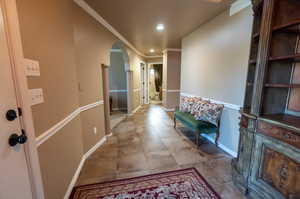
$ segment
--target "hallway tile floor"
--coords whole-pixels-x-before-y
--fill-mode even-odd
[[[145,105],[136,113],[131,117],[129,117],[117,125],[113,130],[113,135],[109,137],[106,143],[102,146],[87,159],[76,184],[81,185],[144,175],[173,170],[177,169],[195,167],[201,174],[212,186],[220,195],[224,199],[241,199],[245,198],[233,185],[231,177],[231,167],[230,162],[232,157],[216,147],[212,144],[208,143],[202,143],[199,150],[193,142],[192,132],[179,125],[177,129],[173,129],[173,122],[171,118],[171,114],[166,113],[160,105]]]

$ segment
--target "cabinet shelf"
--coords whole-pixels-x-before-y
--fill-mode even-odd
[[[297,54],[293,55],[288,55],[284,56],[272,57],[269,58],[269,61],[290,61],[299,62],[300,60],[300,54]]]
[[[280,31],[290,27],[295,26],[300,24],[300,19],[295,19],[297,20],[294,20],[284,24],[276,26],[273,27],[273,31]]]
[[[264,119],[273,121],[275,123],[289,125],[287,126],[293,127],[300,128],[300,117],[295,116],[286,114],[268,114],[260,116]]]
[[[300,84],[278,84],[268,83],[264,85],[266,86],[264,87],[275,88],[300,88]]]

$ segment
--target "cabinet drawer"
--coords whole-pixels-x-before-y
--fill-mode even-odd
[[[259,121],[258,124],[258,132],[268,136],[272,137],[289,144],[297,148],[300,148],[300,135],[295,132],[291,131],[288,130],[277,126],[263,121]]]

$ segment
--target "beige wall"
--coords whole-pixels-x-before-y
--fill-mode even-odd
[[[245,87],[248,61],[250,46],[252,22],[252,12],[250,7],[249,7],[232,16],[229,16],[229,9],[215,18],[203,25],[198,29],[183,39],[182,44],[182,57],[181,80],[181,89],[183,93],[209,98],[219,101],[228,103],[239,106],[243,106],[243,102]],[[221,135],[220,142],[230,150],[235,152],[237,151],[239,130],[238,131],[239,116],[238,109],[225,108],[222,118],[221,125]]]
[[[101,64],[110,64],[110,50],[113,44],[117,40],[113,35],[79,7],[75,4],[73,4],[73,16],[75,52],[77,64],[77,74],[79,86],[79,94],[80,106],[84,106],[98,101],[103,100],[102,75],[102,69]],[[105,133],[104,120],[104,106],[101,105],[97,107],[81,113],[82,132],[84,151],[85,153],[104,137]],[[94,133],[94,128],[97,128],[97,134]]]
[[[61,131],[53,136],[39,147],[38,150],[40,163],[42,174],[43,183],[45,190],[46,199],[62,199],[75,172],[81,159],[83,153],[83,149],[81,137],[77,132],[81,130],[81,124],[80,117],[78,116],[64,127]]]
[[[34,77],[28,78],[29,88],[42,88],[44,92],[45,103],[38,105],[32,107],[33,111],[36,136],[40,135],[69,114],[77,108],[79,104],[78,95],[77,78],[74,48],[73,33],[72,2],[69,0],[56,0],[50,1],[26,0],[28,1],[17,0],[21,30],[21,33],[25,57],[39,61],[40,65],[41,77]],[[58,10],[57,5],[60,5]]]
[[[141,82],[140,76],[141,70],[140,65],[141,67],[141,63],[145,62],[145,59],[133,52],[132,50],[128,49],[129,58],[130,62],[130,68],[133,72],[133,90],[134,88],[133,96],[133,100],[132,104],[133,106],[133,110],[137,108],[141,105],[141,98],[140,100],[141,91],[140,80]]]
[[[146,58],[145,62],[146,61],[148,63],[157,63],[161,62],[162,64],[163,60],[163,55],[162,57],[150,58]]]
[[[166,51],[168,52],[164,52],[163,63],[163,90],[164,88],[163,95],[163,104],[165,108],[169,109],[173,109],[179,106],[180,96],[180,87],[181,59],[181,52],[175,51]]]
[[[68,0],[55,0],[49,1],[27,0],[25,1],[17,0],[22,40],[25,58],[38,60],[40,64],[41,77],[36,77],[28,78],[29,88],[42,88],[44,92],[44,103],[32,107],[36,136],[40,135],[67,116],[79,107],[78,88],[74,42],[73,37],[73,28],[72,1]],[[44,187],[47,199],[60,199],[64,196],[66,189],[69,184],[80,161],[83,153],[81,118],[77,117],[55,135],[41,145],[38,150]]]
[[[36,136],[41,135],[68,116],[80,107],[103,100],[101,64],[110,65],[110,50],[112,46],[117,40],[112,34],[88,15],[71,0],[53,0],[49,1],[27,0],[26,1],[17,0],[23,48],[25,57],[39,61],[41,73],[41,77],[32,77],[28,78],[29,88],[43,88],[45,102],[32,107]],[[103,104],[92,109],[83,112],[71,121],[54,135],[39,146],[38,150],[44,187],[45,189],[46,199],[62,199],[83,155],[86,152],[98,142],[104,135],[104,115]],[[130,67],[136,75],[134,79],[139,79],[139,75],[133,70],[137,70],[137,62],[142,59],[130,50]],[[93,134],[95,126],[97,129],[97,134]]]

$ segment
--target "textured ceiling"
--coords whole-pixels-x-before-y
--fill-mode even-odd
[[[220,13],[230,6],[233,0],[86,0],[86,2],[131,43],[141,52],[147,55],[160,55],[163,49],[170,48],[181,48],[181,38],[198,28],[202,24]],[[156,25],[162,22],[165,26],[165,32],[156,32]],[[156,53],[150,53],[148,49],[154,48]]]

